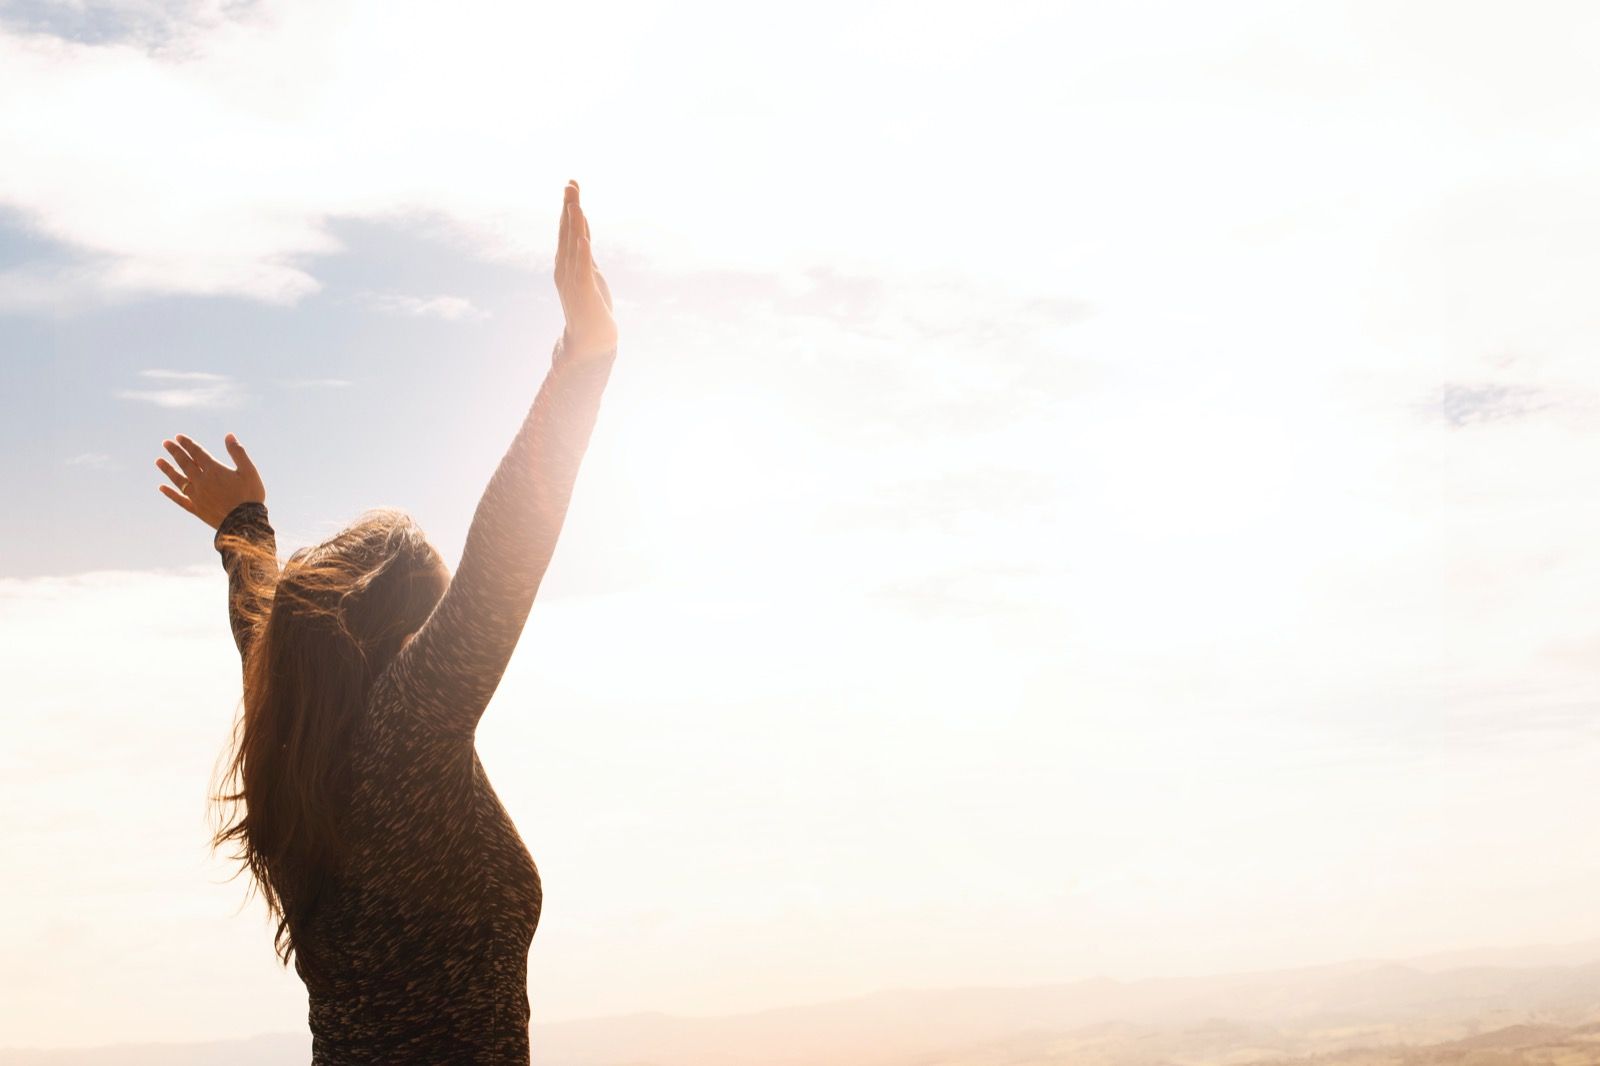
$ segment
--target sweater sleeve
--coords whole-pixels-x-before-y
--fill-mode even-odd
[[[483,493],[468,532],[460,564],[439,604],[386,669],[391,684],[414,718],[430,732],[471,739],[516,646],[557,543],[617,351],[570,359],[564,348],[564,335],[555,345],[552,364],[522,424]]]
[[[258,568],[267,564],[249,559],[223,541],[226,536],[241,537],[267,549],[273,558],[272,567],[276,566],[275,532],[268,519],[265,503],[247,502],[236,506],[220,523],[213,539],[213,545],[219,553],[229,578],[229,622],[242,661],[246,658],[254,634],[253,619],[260,615],[262,605],[251,598],[260,579],[271,575],[257,574],[258,582],[246,582],[247,567]]]

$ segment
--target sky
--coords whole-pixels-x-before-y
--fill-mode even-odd
[[[326,537],[373,505],[405,507],[454,563],[481,490],[536,393],[562,322],[551,276],[562,185],[577,178],[618,319],[621,347],[561,542],[519,649],[477,736],[482,760],[540,867],[547,897],[529,961],[534,1023],[625,1012],[717,1014],[877,991],[1206,973],[1600,937],[1593,901],[1600,637],[1600,315],[1592,296],[1600,255],[1599,10],[1583,3],[916,3],[580,5],[85,2],[0,4],[0,442],[12,459],[0,476],[0,957],[0,1029],[7,1043],[47,1046],[232,1037],[304,1027],[304,988],[273,959],[264,909],[207,849],[206,791],[238,704],[238,669],[211,532],[156,493],[163,437],[238,434],[263,472],[281,554]]]

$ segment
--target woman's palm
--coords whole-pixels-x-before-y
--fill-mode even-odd
[[[225,439],[225,447],[238,468],[230,468],[212,456],[192,439],[179,433],[174,440],[163,441],[163,445],[177,463],[177,469],[165,459],[157,459],[156,464],[174,484],[160,485],[159,490],[170,499],[215,529],[234,508],[245,502],[265,502],[266,495],[261,476],[247,453],[231,432]]]

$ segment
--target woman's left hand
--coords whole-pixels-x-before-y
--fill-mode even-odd
[[[560,221],[554,278],[565,316],[564,345],[569,356],[578,358],[612,352],[617,346],[617,327],[613,316],[611,293],[593,258],[589,226],[580,204],[578,183],[570,180],[564,191],[563,213]]]
[[[176,486],[159,485],[159,491],[214,529],[218,528],[223,520],[235,507],[246,502],[265,502],[265,490],[261,477],[247,453],[231,432],[225,439],[225,446],[238,468],[231,468],[216,459],[189,437],[180,434],[173,440],[163,440],[163,446],[177,463],[177,469],[165,459],[157,459],[156,464]]]

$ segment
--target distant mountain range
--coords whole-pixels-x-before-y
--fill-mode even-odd
[[[1306,1064],[1320,1066],[1495,1066],[1600,1064],[1600,942],[1572,947],[1480,951],[1396,962],[1358,962],[1274,972],[1124,982],[1102,979],[1039,987],[884,992],[862,998],[717,1018],[690,1018],[645,1014],[536,1025],[533,1060],[541,1066],[1222,1066]],[[303,1034],[275,1034],[246,1040],[184,1045],[132,1045],[70,1050],[0,1050],[0,1066],[302,1066],[309,1061],[309,1038]]]

